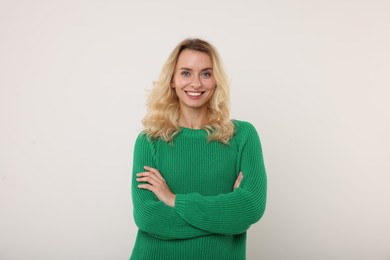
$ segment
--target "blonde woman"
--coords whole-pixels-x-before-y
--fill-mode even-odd
[[[260,141],[256,130],[250,123],[229,118],[229,91],[227,79],[215,48],[207,42],[199,39],[186,39],[177,45],[164,65],[159,79],[152,90],[147,101],[148,111],[143,121],[144,129],[136,141],[134,151],[132,196],[135,222],[139,229],[134,247],[130,259],[165,260],[234,260],[246,259],[246,232],[252,224],[258,221],[264,213],[266,201],[266,177]]]

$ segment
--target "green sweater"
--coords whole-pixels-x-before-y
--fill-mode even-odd
[[[265,210],[267,182],[260,141],[256,129],[248,122],[234,120],[235,133],[228,145],[217,141],[207,142],[207,131],[183,128],[170,144],[162,140],[150,141],[145,134],[140,134],[136,141],[134,151],[132,195],[134,211],[134,220],[139,229],[130,259],[137,260],[230,260],[239,260],[246,259],[246,232],[250,226],[261,218]],[[162,202],[150,191],[138,188],[135,174],[144,171],[143,166],[148,166],[158,169],[168,184],[172,192],[176,194],[176,199],[174,208],[169,207]],[[233,190],[234,183],[241,170],[244,176],[239,188]]]

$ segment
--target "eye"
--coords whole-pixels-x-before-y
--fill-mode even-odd
[[[201,76],[204,78],[210,78],[212,75],[213,74],[209,71],[206,71],[202,72]]]
[[[182,71],[181,70],[180,75],[181,75],[185,77],[186,77],[190,76],[190,72],[188,71],[184,71],[186,70]]]

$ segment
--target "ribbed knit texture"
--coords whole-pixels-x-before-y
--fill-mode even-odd
[[[145,134],[141,134],[136,141],[134,152],[132,196],[133,200],[135,222],[139,229],[133,251],[130,260],[241,260],[246,259],[246,232],[250,226],[261,218],[265,209],[267,184],[261,146],[257,132],[253,126],[247,122],[234,120],[235,134],[228,145],[216,141],[208,142],[206,131],[183,128],[174,139],[173,143],[168,143],[161,140],[149,141]],[[167,182],[172,192],[176,194],[176,199],[174,209],[159,201],[151,191],[139,189],[135,174],[144,171],[143,166],[148,166],[158,169]],[[239,188],[233,190],[234,183],[241,170],[244,176]]]

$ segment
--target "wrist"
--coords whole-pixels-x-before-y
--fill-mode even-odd
[[[167,205],[173,208],[175,205],[176,196],[174,193],[171,198],[168,202]]]

